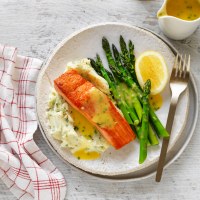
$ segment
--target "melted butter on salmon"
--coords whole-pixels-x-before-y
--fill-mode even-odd
[[[94,87],[88,92],[90,93],[90,97],[89,102],[90,100],[91,105],[93,105],[95,109],[94,115],[92,117],[92,121],[96,123],[98,125],[103,128],[111,128],[115,126],[116,122],[111,114],[110,109],[110,104],[107,100],[108,97],[101,92],[95,88]]]

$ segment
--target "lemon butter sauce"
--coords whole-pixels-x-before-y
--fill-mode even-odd
[[[190,21],[198,19],[200,16],[200,1],[198,0],[168,0],[166,4],[166,8],[161,12],[160,12],[158,16],[165,16],[167,15],[172,16],[185,20]]]
[[[150,95],[149,100],[149,102],[151,106],[153,109],[153,110],[157,111],[158,110],[162,107],[163,103],[163,99],[161,95],[162,94],[159,94],[155,95]]]

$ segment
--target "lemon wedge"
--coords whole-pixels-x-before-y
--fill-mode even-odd
[[[168,79],[168,70],[164,59],[162,55],[159,53],[155,51],[146,51],[143,53],[137,58],[135,68],[136,73],[138,81],[141,87],[143,87],[145,82],[149,79],[151,80],[151,94],[154,95],[155,95],[161,92],[165,87],[167,83]]]

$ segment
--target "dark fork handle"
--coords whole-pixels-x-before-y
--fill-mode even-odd
[[[170,137],[168,139],[164,139],[163,137],[163,141],[160,155],[157,168],[156,178],[156,182],[160,182],[162,175],[163,170],[165,162],[167,151],[169,143]],[[171,132],[173,124],[175,114],[176,110],[176,106],[178,101],[178,98],[172,96],[170,106],[169,112],[167,120],[166,130],[167,130],[170,135],[171,133]]]

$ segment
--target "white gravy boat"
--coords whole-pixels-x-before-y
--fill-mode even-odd
[[[186,38],[189,36],[196,30],[200,23],[200,18],[191,21],[183,20],[179,18],[173,16],[165,15],[161,16],[161,13],[166,13],[166,4],[168,0],[165,0],[162,6],[158,12],[157,13],[158,20],[160,28],[166,36],[172,39],[177,40],[181,40]]]

